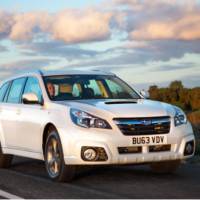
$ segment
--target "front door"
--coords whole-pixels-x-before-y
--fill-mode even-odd
[[[48,111],[46,111],[42,105],[38,104],[34,105],[26,104],[21,103],[20,114],[17,129],[18,134],[21,139],[19,145],[19,147],[24,149],[25,150],[37,153],[42,153],[42,136],[44,125],[45,127],[46,120],[48,117]],[[35,93],[37,96],[40,102],[42,102],[42,92],[39,83],[38,79],[35,77],[28,77],[23,94],[31,93]]]

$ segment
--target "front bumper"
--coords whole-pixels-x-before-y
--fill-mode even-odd
[[[141,145],[141,153],[136,153],[120,154],[117,147],[132,147],[132,136],[124,136],[120,131],[114,130],[98,130],[87,129],[74,127],[66,132],[65,130],[60,130],[62,143],[65,163],[69,165],[95,165],[118,164],[131,164],[144,163],[164,161],[175,160],[179,160],[186,159],[192,157],[194,153],[188,156],[184,156],[185,146],[187,142],[195,140],[191,126],[188,122],[187,124],[179,127],[173,127],[170,132],[167,136],[167,144],[171,145],[171,150],[163,152],[149,152],[149,145]],[[107,155],[107,161],[84,161],[81,156],[81,150],[83,146],[96,147],[100,147],[104,149]]]

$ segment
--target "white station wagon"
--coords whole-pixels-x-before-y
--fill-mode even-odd
[[[145,163],[149,164],[154,171],[161,172],[172,172],[177,168],[182,160],[193,156],[195,148],[195,142],[193,132],[191,126],[184,113],[180,108],[165,103],[149,100],[128,85],[114,74],[97,71],[84,71],[54,72],[36,71],[17,76],[9,79],[3,82],[0,87],[0,167],[9,167],[14,155],[44,160],[47,172],[50,178],[57,181],[70,181],[73,177],[78,166],[83,165],[132,164]]]

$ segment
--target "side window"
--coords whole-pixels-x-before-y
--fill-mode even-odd
[[[113,95],[113,97],[117,98],[120,96],[120,92],[121,94],[123,90],[120,86],[120,85],[117,84],[111,80],[107,79],[106,82],[109,88]]]
[[[8,94],[9,94],[12,83],[11,81],[10,83],[7,90],[3,99],[3,102],[7,103],[5,102],[7,102]]]
[[[90,80],[89,85],[88,83],[87,87],[92,89],[94,93],[95,96],[101,96],[101,91],[96,81],[97,80]]]
[[[80,97],[81,95],[81,86],[75,83],[73,86],[73,88],[72,93],[73,97]]]
[[[24,94],[29,93],[35,93],[37,96],[40,102],[42,101],[42,93],[39,83],[38,79],[34,77],[29,77],[26,83],[25,89],[24,90]]]
[[[26,79],[27,78],[21,78],[14,80],[12,83],[9,94],[8,93],[8,97],[7,102],[10,103],[19,103],[21,99],[22,90],[23,90]]]
[[[0,89],[0,102],[2,102],[6,93],[7,90],[9,86],[10,82],[8,82],[4,84]]]

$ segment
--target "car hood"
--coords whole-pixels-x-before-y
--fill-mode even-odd
[[[174,115],[174,111],[173,106],[170,105],[165,103],[144,99],[137,99],[135,100],[85,100],[67,101],[57,102],[60,104],[69,106],[71,108],[76,108],[97,116],[108,117],[109,114],[112,117],[144,117],[165,116],[172,116]]]

